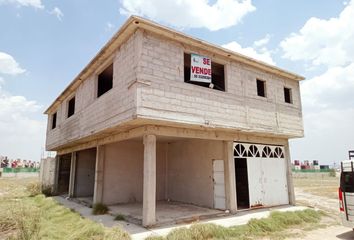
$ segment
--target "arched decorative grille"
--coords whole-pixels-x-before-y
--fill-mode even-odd
[[[250,145],[249,148],[248,153],[248,157],[260,157],[260,154],[258,149],[256,145]]]
[[[234,149],[234,157],[247,157],[247,152],[245,147],[241,144],[237,144]]]
[[[284,158],[283,150],[279,147],[276,147],[274,151],[274,157],[279,158]]]
[[[262,153],[262,157],[266,158],[269,157],[267,158],[272,158],[273,156],[273,154],[271,148],[268,146],[264,146]]]

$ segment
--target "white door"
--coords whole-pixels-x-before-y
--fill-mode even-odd
[[[280,205],[289,203],[288,192],[286,173],[286,163],[284,158],[262,158],[262,166],[264,173],[264,191],[268,194],[265,194],[264,199],[264,203],[269,206]]]
[[[264,194],[263,175],[264,175],[263,171],[261,158],[252,157],[248,157],[247,160],[248,183],[249,185],[249,199],[250,207],[255,207],[264,205]]]
[[[225,194],[225,190],[224,171],[224,161],[222,160],[213,160],[213,174],[214,194],[214,208],[217,209],[225,209],[225,200],[226,202]]]

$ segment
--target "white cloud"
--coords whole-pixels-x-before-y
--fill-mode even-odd
[[[247,56],[267,63],[272,65],[276,65],[276,64],[272,58],[271,56],[271,52],[266,49],[266,48],[260,51],[258,51],[254,48],[250,47],[243,47],[235,41],[232,41],[232,42],[222,45],[222,47],[226,48],[233,51]]]
[[[303,107],[305,138],[292,141],[292,154],[293,159],[318,159],[321,163],[333,164],[334,160],[337,164],[342,160],[347,159],[347,151],[354,148],[353,136],[354,128],[353,120],[354,116],[353,94],[354,90],[354,63],[344,67],[333,67],[328,69],[322,74],[305,81],[301,83],[301,91]]]
[[[23,73],[27,70],[21,68],[14,58],[10,55],[6,53],[2,52],[0,52],[0,74],[18,75],[19,74]]]
[[[18,6],[29,7],[33,7],[37,9],[44,9],[44,5],[42,4],[41,0],[0,0],[0,4],[14,4]]]
[[[52,11],[51,11],[48,13],[57,17],[59,21],[62,21],[62,18],[64,15],[61,10],[57,7],[54,7]]]
[[[326,20],[312,17],[308,20],[298,33],[293,33],[288,37],[282,41],[280,45],[284,51],[284,57],[293,60],[302,60],[309,61],[314,65],[339,66],[343,66],[354,61],[354,0],[348,3],[338,17]]]
[[[37,102],[28,100],[22,96],[14,96],[3,91],[0,85],[0,131],[1,135],[0,142],[0,155],[6,155],[12,158],[18,158],[16,157],[27,159],[39,160],[41,152],[41,148],[44,144],[45,132],[45,120],[38,120],[35,116],[39,114],[39,112],[42,108]]]
[[[181,28],[206,28],[213,31],[233,26],[239,23],[244,16],[256,9],[252,4],[251,0],[216,0],[215,4],[210,4],[208,0],[127,0],[121,0],[122,4],[122,8],[120,8],[120,13],[124,15],[129,15],[133,14],[138,15],[145,16],[154,20]]]
[[[253,46],[259,48],[257,47],[262,47],[268,44],[270,40],[271,36],[268,34],[263,38],[258,40],[253,43]]]
[[[303,99],[303,103],[307,108],[311,108],[313,112],[320,109],[320,108],[325,109],[334,108],[332,109],[354,108],[353,102],[354,84],[354,63],[353,63],[345,67],[336,67],[330,68],[324,73],[309,80],[304,81],[301,86],[302,97]]]
[[[305,138],[292,140],[290,141],[291,145],[291,155],[292,159],[307,160],[319,160],[321,164],[328,164],[332,165],[336,161],[337,167],[341,160],[348,160],[348,150],[354,149],[353,141],[354,123],[353,125],[354,113],[354,109],[327,109],[313,113],[305,108],[304,111],[304,118]]]

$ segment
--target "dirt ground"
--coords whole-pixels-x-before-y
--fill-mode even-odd
[[[354,239],[354,232],[352,229],[342,226],[339,215],[338,189],[339,183],[339,177],[318,177],[310,175],[308,178],[294,178],[295,191],[296,201],[297,205],[301,205],[321,209],[329,216],[323,219],[324,228],[303,232],[301,237],[293,238],[291,239],[296,240],[304,239],[306,240],[349,239]]]

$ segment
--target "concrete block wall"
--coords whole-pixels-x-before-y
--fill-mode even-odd
[[[64,100],[57,110],[57,128],[51,129],[51,116],[48,116],[47,136],[47,140],[46,144],[47,150],[52,150],[71,141],[77,140],[84,137],[127,121],[132,118],[135,113],[136,101],[136,86],[129,87],[131,82],[136,79],[135,72],[135,68],[137,60],[137,55],[136,46],[138,39],[135,33],[130,39],[119,48],[113,57],[113,88],[97,99],[97,76],[99,73],[92,75],[83,81],[76,91],[71,96]],[[67,119],[67,102],[75,95],[75,114]]]
[[[203,140],[193,139],[186,139],[179,141],[171,142],[168,146],[167,174],[168,172],[167,194],[168,198],[172,200],[213,208],[214,203],[213,186],[213,160],[224,160],[223,145],[222,141]]]
[[[169,142],[157,142],[156,177],[156,200],[170,200],[196,204],[198,205],[213,208],[213,194],[212,161],[215,159],[223,160],[223,141],[215,141],[192,139],[182,139]],[[103,203],[108,205],[120,203],[137,202],[142,202],[143,188],[143,151],[144,149],[142,141],[130,140],[109,144],[105,146],[105,152],[103,194]]]
[[[172,40],[167,39],[142,30],[137,30],[113,55],[114,72],[113,89],[96,99],[97,72],[83,81],[76,91],[71,96],[64,100],[58,109],[57,124],[56,129],[51,129],[51,116],[48,117],[47,140],[46,144],[47,150],[57,150],[64,145],[130,121],[135,117],[156,120],[163,120],[167,124],[175,123],[209,126],[213,128],[239,130],[260,134],[281,135],[287,137],[303,137],[303,129],[299,82],[281,77],[232,61],[225,57],[217,56],[203,49],[196,49]],[[195,53],[211,57],[211,60],[225,65],[225,79],[226,91],[224,92],[190,84],[184,82],[184,52]],[[266,81],[267,98],[257,96],[256,85],[256,78]],[[76,104],[75,114],[67,119],[67,102],[75,95]],[[293,104],[284,103],[284,87],[292,88]]]
[[[300,138],[303,134],[303,129],[299,85],[297,81],[278,77],[273,74],[251,68],[239,63],[215,56],[204,50],[194,49],[170,40],[144,32],[141,55],[137,70],[138,79],[151,82],[150,86],[144,85],[138,85],[137,113],[138,117],[201,125],[210,125],[216,127],[238,129],[286,135]],[[225,73],[226,91],[223,92],[190,84],[184,82],[184,52],[191,52],[211,57],[214,61],[225,65]],[[266,80],[267,98],[257,96],[256,79]],[[293,104],[285,103],[283,87],[291,87],[293,97]]]
[[[109,144],[105,146],[104,176],[103,189],[103,203],[108,205],[112,204],[134,202],[142,202],[143,198],[143,174],[144,148],[142,140],[137,140],[131,141],[125,141]],[[166,147],[166,143],[158,143],[157,145],[156,184],[157,182],[156,199],[161,200],[165,199],[165,179]]]
[[[47,157],[42,159],[41,158],[40,167],[39,179],[44,189],[47,188],[51,188],[52,192],[54,189],[55,180],[56,162],[56,158]]]

